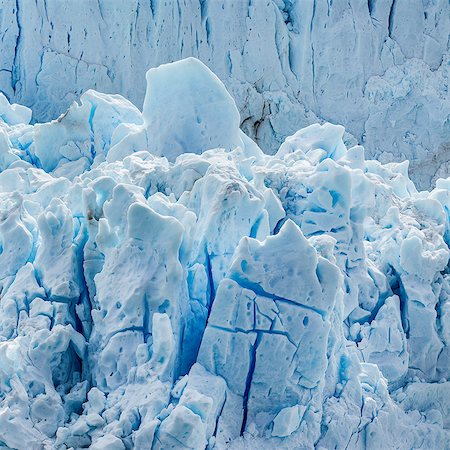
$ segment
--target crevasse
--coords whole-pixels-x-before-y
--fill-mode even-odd
[[[122,97],[88,91],[54,122],[29,125],[31,111],[0,98],[0,447],[14,449],[223,449],[227,448],[446,449],[449,441],[450,393],[450,279],[448,274],[450,182],[441,178],[432,191],[418,192],[408,177],[408,163],[387,164],[365,159],[363,146],[345,147],[343,127],[327,123],[306,127],[285,140],[273,157],[265,154],[239,128],[239,111],[219,79],[197,60],[190,58],[148,71],[143,113]]]

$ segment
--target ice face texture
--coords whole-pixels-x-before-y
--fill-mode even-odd
[[[2,46],[0,53],[0,88],[10,100],[31,107],[37,122],[56,118],[87,89],[119,93],[141,108],[146,89],[145,73],[150,68],[191,56],[198,58],[209,66],[225,84],[235,100],[240,113],[242,129],[268,153],[274,153],[285,138],[300,129],[321,120],[343,125],[356,139],[346,136],[346,141],[365,144],[367,156],[385,162],[411,160],[411,175],[420,188],[428,188],[449,171],[449,48],[450,4],[447,0],[166,0],[0,0],[0,35]]]
[[[29,126],[29,110],[1,100],[0,124],[0,447],[14,449],[187,449],[398,448],[447,449],[449,440],[450,312],[449,241],[450,180],[440,179],[433,191],[418,192],[408,177],[408,165],[365,160],[362,146],[346,147],[343,127],[327,123],[300,130],[285,141],[274,156],[265,155],[253,141],[240,132],[236,106],[217,78],[201,62],[189,59],[148,71],[148,87],[143,114],[123,97],[88,91],[57,121]]]

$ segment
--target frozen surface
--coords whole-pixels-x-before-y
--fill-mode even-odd
[[[122,97],[88,91],[56,121],[29,126],[30,110],[0,99],[0,448],[11,449],[225,449],[447,449],[450,438],[450,278],[448,269],[450,234],[450,179],[440,179],[433,191],[418,192],[408,177],[408,163],[387,164],[365,159],[363,147],[344,145],[344,128],[330,123],[312,125],[290,136],[271,157],[240,131],[237,108],[221,83],[200,61],[190,59],[150,70],[143,113]]]
[[[145,73],[148,68],[192,56],[204,61],[225,84],[236,102],[241,115],[241,128],[268,153],[275,152],[284,139],[299,129],[322,120],[342,124],[356,139],[346,136],[347,142],[364,144],[368,155],[384,162],[411,160],[411,175],[420,188],[428,188],[436,178],[447,176],[450,151],[449,57],[450,3],[446,0],[182,0],[0,0],[0,88],[10,100],[32,108],[37,121],[55,119],[88,89],[119,93],[141,108],[146,88]]]

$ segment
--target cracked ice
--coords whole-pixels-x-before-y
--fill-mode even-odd
[[[345,147],[341,125],[311,125],[286,139],[274,155],[267,155],[239,129],[240,119],[235,103],[218,78],[197,60],[191,58],[149,70],[143,113],[121,96],[88,91],[56,121],[30,125],[31,111],[0,97],[0,449],[156,449],[353,448],[446,449],[450,438],[450,277],[448,267],[450,236],[450,180],[440,179],[432,191],[418,191],[408,177],[408,165],[365,160],[363,146]]]

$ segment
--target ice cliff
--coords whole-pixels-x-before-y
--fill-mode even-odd
[[[301,128],[321,120],[342,124],[356,139],[345,136],[347,145],[364,144],[368,155],[384,162],[411,160],[411,175],[420,188],[429,188],[432,180],[445,176],[449,169],[450,141],[450,103],[448,99],[450,6],[448,0],[178,0],[0,0],[0,89],[13,101],[32,107],[37,121],[54,119],[85,91],[92,88],[105,92],[119,93],[141,107],[145,92],[145,72],[149,68],[190,56],[201,59],[218,75],[236,100],[241,116],[241,128],[268,153],[274,153],[284,139]]]
[[[152,449],[393,449],[448,449],[450,440],[450,276],[448,268],[450,236],[450,179],[439,179],[434,190],[418,192],[408,177],[408,165],[365,160],[363,146],[346,147],[343,127],[330,124],[307,126],[286,139],[273,156],[267,155],[239,129],[239,110],[221,82],[199,61],[191,58],[149,70],[143,113],[121,96],[88,91],[54,122],[29,125],[31,110],[0,98],[0,448],[20,450],[86,448],[95,450]]]

